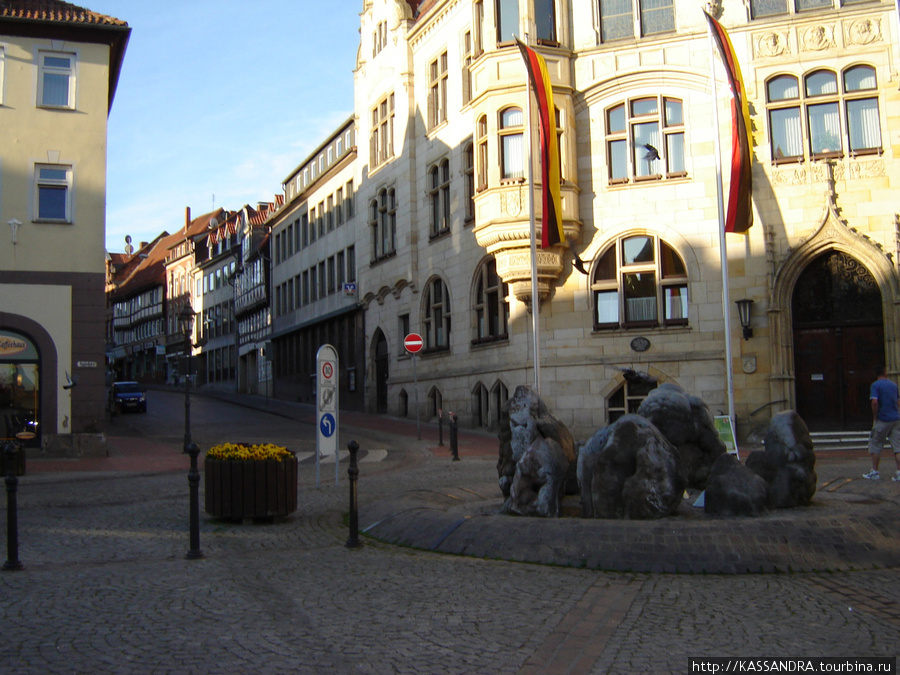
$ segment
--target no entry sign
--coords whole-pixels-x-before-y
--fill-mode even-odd
[[[414,354],[420,351],[424,345],[422,336],[415,333],[409,333],[404,340],[404,348],[410,353]]]

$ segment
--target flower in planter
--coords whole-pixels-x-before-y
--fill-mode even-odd
[[[284,447],[271,444],[256,444],[250,445],[242,443],[227,443],[213,446],[205,456],[210,459],[227,460],[266,460],[273,459],[277,461],[293,457],[293,453]]]

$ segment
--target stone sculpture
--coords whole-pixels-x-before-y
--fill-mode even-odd
[[[535,440],[542,439],[551,439],[558,443],[568,463],[569,471],[566,478],[566,492],[570,494],[577,493],[577,482],[575,476],[575,445],[574,438],[566,427],[552,415],[546,405],[530,387],[518,386],[513,395],[502,407],[499,432],[500,449],[497,467],[499,484],[504,497],[509,497],[517,465]]]
[[[651,422],[641,416],[630,414],[622,417],[609,427],[599,430],[579,452],[577,473],[581,489],[582,508],[584,517],[642,519],[658,518],[674,513],[682,498],[684,483],[678,471],[675,448]]]
[[[772,506],[776,508],[788,508],[809,505],[816,489],[815,455],[811,438],[806,424],[795,411],[789,410],[777,414],[773,417],[765,437],[765,450],[751,452],[746,461],[746,467],[762,477],[768,483]]]
[[[726,453],[718,457],[711,468],[704,497],[704,507],[707,514],[721,516],[743,516],[752,517],[761,515],[768,511],[770,498],[768,485],[762,477],[747,468],[733,455]]]
[[[529,447],[518,461],[508,497],[501,512],[526,516],[559,517],[564,489],[565,478],[570,463],[559,443],[553,439],[538,438]]]
[[[650,393],[640,406],[637,414],[649,420],[677,450],[677,457],[679,472],[684,483],[691,488],[704,489],[710,469],[717,457],[727,451],[714,426],[714,419],[707,406],[699,397],[687,394],[683,389],[671,383],[664,383]]]

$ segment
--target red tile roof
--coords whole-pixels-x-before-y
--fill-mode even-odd
[[[4,18],[86,24],[113,26],[127,26],[126,22],[59,0],[0,0],[0,17]]]

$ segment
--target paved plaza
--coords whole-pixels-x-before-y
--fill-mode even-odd
[[[496,484],[496,438],[461,432],[459,462],[451,462],[448,447],[437,447],[431,426],[419,441],[414,423],[359,415],[345,415],[346,431],[387,452],[363,463],[358,485],[362,547],[347,549],[349,488],[344,463],[336,487],[328,470],[317,488],[314,462],[301,462],[299,512],[277,524],[226,523],[201,515],[201,560],[184,559],[189,547],[187,457],[149,439],[111,437],[111,458],[96,460],[32,460],[19,484],[19,556],[26,569],[0,574],[0,673],[687,673],[689,656],[896,657],[900,648],[900,560],[896,547],[900,526],[900,483],[858,479],[869,465],[866,456],[819,456],[819,487],[813,508],[754,520],[711,520],[689,512],[675,519],[634,525],[570,519],[557,523],[493,515],[500,496]],[[309,410],[287,405],[269,412],[302,418]],[[705,558],[711,567],[733,564],[730,575],[701,570]]]

